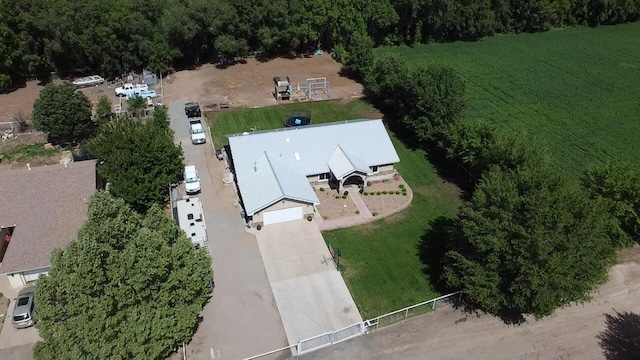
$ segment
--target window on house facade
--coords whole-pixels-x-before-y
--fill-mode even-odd
[[[378,171],[378,166],[372,166],[371,168],[373,173],[379,172]]]
[[[330,173],[321,173],[323,174],[319,174],[319,180],[329,180],[330,178]]]

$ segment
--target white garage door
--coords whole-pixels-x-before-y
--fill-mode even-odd
[[[284,222],[302,219],[303,217],[303,210],[301,206],[297,207],[284,209],[264,212],[264,220],[263,218],[264,225],[266,225]]]
[[[39,276],[46,274],[48,274],[48,270],[46,269],[41,269],[39,270],[35,270],[23,273],[25,280],[25,282],[29,283],[29,282],[38,280]]]

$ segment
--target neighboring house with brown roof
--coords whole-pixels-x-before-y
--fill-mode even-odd
[[[0,276],[7,276],[12,288],[19,288],[36,279],[41,275],[48,273],[50,266],[50,254],[54,249],[64,247],[77,237],[77,232],[87,217],[88,200],[98,187],[98,180],[95,161],[84,161],[61,165],[53,165],[17,170],[0,171]]]

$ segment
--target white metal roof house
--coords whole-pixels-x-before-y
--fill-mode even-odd
[[[246,214],[253,219],[254,224],[270,224],[301,219],[314,213],[319,201],[312,186],[325,184],[341,191],[345,185],[357,185],[364,188],[367,181],[392,177],[395,171],[392,165],[400,161],[382,120],[354,120],[294,128],[286,128],[267,131],[227,135],[236,179]]]

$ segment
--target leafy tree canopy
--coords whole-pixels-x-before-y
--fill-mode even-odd
[[[145,124],[128,117],[121,117],[101,126],[93,139],[89,140],[87,147],[98,159],[106,161],[98,169],[100,175],[109,182],[109,190],[113,195],[123,199],[137,210],[143,212],[154,204],[163,204],[168,194],[168,185],[180,178],[183,168],[183,159],[181,147],[174,144],[172,131],[161,121],[151,121]]]
[[[99,192],[92,197],[89,203],[88,219],[79,231],[77,239],[64,248],[52,253],[50,274],[40,278],[37,284],[35,301],[38,305],[38,329],[43,341],[38,342],[34,349],[34,359],[156,359],[168,356],[180,343],[189,341],[197,327],[197,318],[209,296],[212,277],[210,258],[204,251],[195,249],[189,239],[162,210],[159,206],[154,206],[144,215],[137,214],[121,199],[114,198],[105,192]]]
[[[617,220],[618,233],[622,234],[636,242],[640,242],[640,169],[629,164],[619,163],[610,163],[589,168],[586,173],[585,187],[590,195],[594,198],[604,199],[607,202],[609,211]]]
[[[453,237],[451,248],[445,258],[444,281],[453,288],[463,289],[469,297],[487,311],[497,313],[503,311],[533,314],[538,317],[549,315],[557,308],[570,302],[586,299],[594,286],[606,280],[607,268],[614,256],[614,248],[608,236],[609,218],[602,216],[603,208],[600,204],[589,199],[580,189],[572,185],[549,166],[524,165],[515,170],[495,168],[487,173],[476,188],[470,203],[463,208],[458,221],[459,233]]]
[[[107,96],[100,96],[97,104],[96,109],[95,119],[98,124],[102,124],[111,120],[113,116],[112,109],[112,103]]]
[[[42,89],[39,98],[34,102],[33,119],[33,123],[36,129],[47,133],[49,142],[59,144],[77,144],[88,138],[96,127],[91,117],[91,103],[83,93],[76,90],[74,85],[70,83],[64,83],[60,85],[48,84]]]

